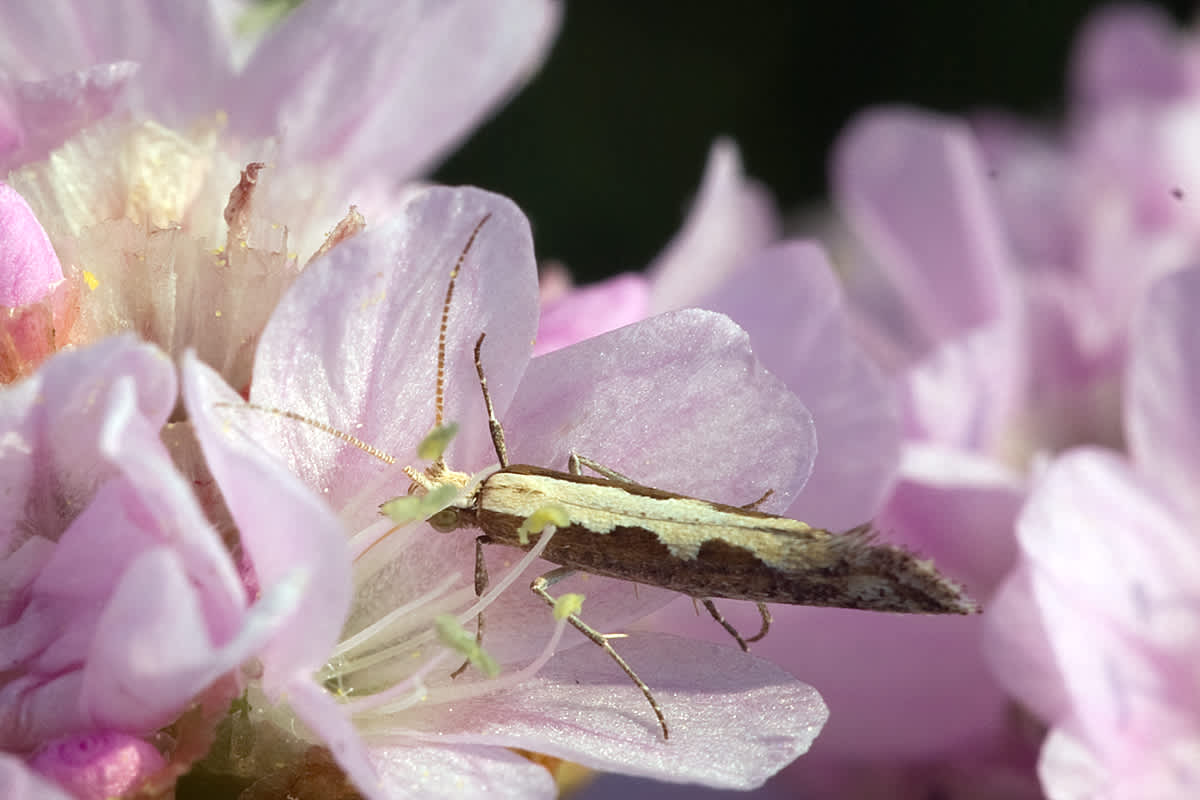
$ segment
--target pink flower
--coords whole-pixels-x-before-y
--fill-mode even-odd
[[[1119,445],[1119,384],[1132,313],[1148,285],[1161,275],[1190,264],[1200,243],[1192,193],[1200,176],[1194,141],[1200,126],[1200,47],[1194,37],[1180,37],[1161,14],[1145,8],[1116,7],[1096,15],[1081,33],[1073,63],[1074,101],[1066,127],[1051,133],[999,115],[985,116],[975,125],[990,171],[993,190],[1026,298],[1032,347],[1026,418],[1029,439],[1057,447],[1087,440]]]
[[[302,5],[255,43],[234,33],[227,3],[147,4],[124,15],[86,3],[62,1],[31,11],[19,2],[0,7],[0,100],[11,113],[7,180],[29,203],[64,265],[67,283],[80,297],[80,319],[56,331],[57,344],[89,342],[122,330],[134,330],[176,357],[190,346],[245,393],[257,337],[278,298],[309,259],[403,203],[404,187],[532,72],[547,48],[558,23],[559,5],[551,0],[345,3],[320,0]]]
[[[257,603],[249,604],[226,546],[194,497],[192,481],[179,472],[163,439],[178,441],[178,430],[162,432],[176,401],[174,367],[156,348],[121,337],[51,357],[33,376],[0,391],[0,464],[5,476],[3,561],[4,591],[0,596],[0,650],[5,656],[0,689],[0,749],[25,753],[56,739],[92,732],[110,735],[149,736],[196,702],[223,713],[238,684],[240,666],[267,644],[300,603],[295,594],[316,575],[336,570],[338,552],[318,554],[323,560],[267,583]],[[304,515],[310,528],[320,527],[322,509],[292,497],[284,507]],[[265,497],[276,492],[277,480],[259,483]],[[63,768],[53,777],[72,783]]]
[[[673,313],[529,361],[537,310],[537,285],[528,223],[511,202],[476,190],[433,189],[414,197],[399,215],[342,244],[303,273],[274,314],[259,345],[250,400],[322,421],[396,455],[397,466],[384,466],[344,440],[286,418],[217,406],[237,400],[208,370],[185,364],[185,394],[203,445],[258,574],[271,574],[291,557],[288,534],[262,526],[273,514],[253,483],[232,468],[254,451],[243,435],[267,446],[339,512],[355,561],[354,602],[340,642],[323,652],[321,666],[284,648],[262,655],[264,695],[253,713],[287,728],[297,716],[333,753],[361,790],[376,798],[408,786],[440,786],[466,779],[479,791],[504,787],[513,794],[547,796],[553,791],[547,772],[504,748],[529,750],[606,770],[741,789],[756,785],[806,749],[825,717],[817,694],[770,665],[727,647],[636,633],[616,645],[656,694],[672,729],[666,742],[643,696],[603,653],[570,631],[553,657],[562,630],[543,603],[523,588],[549,564],[513,572],[518,553],[486,547],[492,585],[515,578],[517,586],[489,599],[484,649],[504,668],[496,680],[470,670],[455,681],[448,676],[463,656],[438,645],[430,632],[436,615],[453,612],[463,625],[473,621],[474,536],[440,534],[421,523],[397,529],[376,510],[381,501],[404,494],[410,482],[397,465],[418,462],[413,451],[434,421],[436,342],[449,272],[475,225],[490,214],[459,274],[447,325],[446,418],[462,426],[446,456],[452,466],[474,472],[495,461],[471,356],[475,338],[486,331],[482,360],[513,461],[562,468],[571,449],[652,483],[732,502],[749,502],[773,486],[776,505],[786,504],[807,473],[813,453],[809,413],[752,359],[744,334],[720,315],[697,311]],[[602,631],[617,630],[672,599],[670,592],[584,575],[561,586],[587,595],[581,616]]]
[[[1194,766],[1200,742],[1200,707],[1195,700],[1195,666],[1200,648],[1200,602],[1200,544],[1195,533],[1200,517],[1195,488],[1200,472],[1196,457],[1200,434],[1196,427],[1200,365],[1194,310],[1200,299],[1200,268],[1192,267],[1156,281],[1136,316],[1131,333],[1124,415],[1129,457],[1090,447],[1074,450],[1054,461],[1039,478],[1018,523],[1021,562],[991,609],[991,655],[1006,686],[1052,728],[1040,755],[1039,774],[1049,797],[1193,797],[1200,782]]]
[[[984,604],[1014,558],[1012,530],[1032,455],[1083,441],[1119,444],[1119,396],[1132,315],[1151,281],[1196,259],[1196,229],[1188,198],[1193,168],[1197,65],[1195,41],[1177,39],[1162,18],[1148,12],[1123,10],[1098,16],[1081,40],[1076,66],[1079,103],[1063,133],[1053,136],[992,116],[972,129],[952,120],[905,110],[877,110],[861,116],[841,139],[834,168],[837,205],[854,238],[840,249],[862,340],[901,382],[906,435],[898,482],[878,521],[964,581]],[[981,759],[1004,768],[1019,763],[1030,739],[1004,697],[1012,676],[998,684],[985,674],[979,623],[967,622],[955,642],[903,635],[910,662],[870,655],[854,663],[881,663],[893,672],[907,662],[909,673],[943,690],[962,679],[964,692],[944,691],[944,717],[926,714],[920,737],[898,728],[893,739],[907,758]],[[839,696],[818,678],[811,678],[831,703],[831,723],[806,765],[838,741]]]

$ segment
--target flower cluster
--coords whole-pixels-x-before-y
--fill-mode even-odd
[[[538,66],[563,11],[555,0],[310,1],[256,35],[240,34],[230,3],[145,4],[127,19],[93,3],[60,1],[0,6],[0,543],[0,795],[17,798],[171,797],[179,780],[213,780],[263,795],[552,797],[563,765],[733,789],[755,788],[777,773],[804,793],[867,797],[1192,797],[1200,780],[1200,710],[1193,692],[1200,641],[1200,502],[1200,336],[1191,318],[1200,298],[1199,42],[1145,9],[1107,10],[1088,24],[1075,59],[1073,107],[1055,132],[995,112],[963,121],[906,108],[872,109],[851,122],[831,157],[833,213],[813,241],[789,238],[765,187],[744,176],[734,144],[717,142],[686,224],[646,271],[575,289],[562,269],[538,272],[528,220],[510,200],[475,188],[426,187],[412,181]],[[590,574],[565,579],[554,592],[585,595],[580,615],[632,664],[671,724],[668,740],[637,685],[525,586],[554,567],[538,557],[555,532],[548,526],[530,551],[482,547],[490,587],[482,589],[475,537],[424,523],[439,507],[419,476],[430,460],[480,482],[494,467],[492,411],[505,433],[510,461],[563,470],[574,452],[649,486],[792,517],[837,532],[873,519],[883,540],[921,553],[983,603],[985,615],[955,619],[774,606],[774,633],[745,655],[685,597]],[[735,629],[756,630],[757,611],[732,602],[721,609]],[[380,515],[381,503],[414,494],[413,521]],[[457,430],[431,458],[426,434],[446,420]]]
[[[500,589],[549,569],[535,555],[487,554],[496,589],[475,600],[473,537],[440,535],[423,523],[399,526],[379,517],[378,504],[407,490],[406,473],[445,393],[445,416],[461,426],[445,457],[460,469],[483,470],[493,457],[470,348],[485,331],[489,386],[516,459],[555,466],[575,448],[648,481],[738,504],[774,487],[773,506],[785,507],[807,478],[815,451],[810,411],[753,357],[745,332],[718,313],[681,310],[531,361],[539,305],[529,222],[508,200],[474,189],[427,189],[406,183],[537,65],[562,10],[552,1],[345,4],[310,0],[254,43],[237,38],[225,4],[151,5],[119,23],[93,4],[58,2],[53,12],[3,6],[0,154],[6,179],[0,189],[0,296],[4,301],[0,450],[5,479],[0,701],[5,797],[170,796],[181,775],[203,773],[262,792],[551,796],[560,759],[608,770],[736,788],[755,787],[807,749],[827,716],[819,695],[778,668],[729,647],[634,633],[619,644],[672,718],[667,743],[638,689],[529,593]],[[588,622],[615,631],[668,602],[671,594],[599,578],[583,581]],[[487,609],[486,656],[501,672],[450,677],[463,644],[452,632]],[[475,225],[489,221],[461,271],[454,302],[440,320],[451,269]],[[713,447],[720,463],[697,478],[688,458]]]

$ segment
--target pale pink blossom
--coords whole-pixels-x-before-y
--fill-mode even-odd
[[[263,654],[263,693],[254,713],[285,728],[298,716],[369,796],[381,797],[413,785],[443,794],[466,774],[480,786],[523,796],[549,796],[554,791],[547,772],[503,748],[521,748],[605,770],[742,789],[755,786],[805,750],[825,718],[819,696],[769,664],[730,648],[645,633],[615,641],[655,693],[672,729],[666,742],[643,696],[603,653],[569,630],[559,651],[533,674],[563,633],[546,606],[524,587],[550,566],[540,561],[488,604],[485,648],[505,669],[494,681],[471,670],[455,681],[448,675],[463,657],[437,645],[429,631],[436,614],[449,612],[472,622],[473,534],[441,534],[421,523],[396,530],[378,515],[378,503],[405,492],[410,482],[397,465],[418,462],[413,451],[433,423],[437,335],[450,269],[476,223],[491,213],[460,273],[447,325],[446,418],[462,425],[446,456],[451,466],[473,472],[495,462],[472,357],[475,338],[486,331],[482,358],[513,461],[563,468],[572,449],[652,483],[730,502],[749,502],[773,486],[775,508],[786,505],[806,476],[813,456],[811,419],[803,406],[753,360],[744,333],[720,315],[698,311],[672,313],[529,361],[537,311],[537,283],[528,223],[509,201],[476,190],[432,189],[413,198],[401,214],[340,245],[305,271],[277,308],[259,344],[249,400],[317,419],[396,455],[397,466],[383,465],[345,441],[297,421],[235,408],[237,397],[194,361],[185,363],[185,395],[202,443],[259,576],[275,572],[291,557],[282,537],[257,525],[273,511],[233,466],[255,452],[250,439],[265,445],[338,510],[356,557],[355,600],[340,642],[313,662],[286,648]],[[582,617],[601,630],[616,631],[672,599],[669,592],[585,575],[555,588],[586,594]],[[493,585],[508,576],[518,554],[490,546],[486,550]]]
[[[1027,406],[1023,423],[1032,445],[1060,447],[1084,440],[1119,445],[1119,384],[1131,317],[1146,287],[1159,276],[1192,263],[1200,243],[1194,192],[1200,185],[1200,160],[1195,142],[1200,126],[1200,43],[1176,31],[1161,13],[1148,8],[1117,6],[1097,14],[1082,30],[1072,65],[1072,100],[1065,125],[1052,131],[998,114],[984,115],[973,124],[989,170],[990,184],[1020,276],[1032,342]]]
[[[3,681],[0,685],[0,749],[26,754],[57,739],[88,734],[149,736],[196,703],[223,711],[239,683],[239,668],[300,614],[312,616],[299,592],[337,571],[340,555],[344,582],[348,564],[340,550],[296,557],[290,574],[269,577],[259,598],[248,598],[226,545],[196,499],[191,475],[180,474],[163,440],[176,435],[162,430],[176,403],[175,369],[160,350],[117,336],[87,348],[56,354],[30,377],[0,391],[0,463],[6,488],[3,552],[4,591],[0,597],[0,652],[4,653]],[[276,494],[287,478],[259,481],[258,491],[281,499],[281,520],[297,513],[309,529],[337,530],[337,523],[318,503]],[[61,765],[54,777],[70,783],[67,765]]]
[[[834,183],[838,209],[854,238],[839,249],[864,342],[901,381],[906,440],[898,484],[879,518],[882,526],[917,531],[931,546],[916,545],[965,581],[989,609],[988,599],[1014,558],[1012,528],[1034,456],[1083,441],[1120,445],[1120,392],[1133,314],[1151,281],[1195,261],[1196,229],[1190,194],[1195,168],[1197,60],[1195,40],[1176,35],[1160,14],[1122,8],[1099,15],[1084,31],[1075,62],[1076,95],[1065,129],[1052,133],[991,114],[973,125],[901,108],[864,113],[844,136],[835,159]],[[938,647],[910,635],[905,646],[930,667],[909,670],[930,679],[930,686],[952,686],[933,670],[969,658],[954,674],[966,682],[960,694],[948,690],[940,707],[961,725],[927,722],[922,733],[958,732],[944,743],[960,764],[980,759],[1006,769],[1017,764],[1038,731],[1002,693],[1021,678],[1009,672],[999,686],[982,671],[979,624],[964,639]],[[832,722],[807,764],[837,741],[838,696],[815,679],[831,704]],[[921,737],[897,729],[897,740],[920,750]]]
[[[1059,457],[1040,475],[1018,525],[1021,561],[991,610],[991,654],[1002,681],[1052,730],[1042,749],[1038,772],[1051,798],[1182,798],[1195,796],[1200,779],[1195,766],[1200,740],[1200,708],[1195,699],[1195,665],[1200,649],[1200,543],[1195,535],[1200,512],[1195,490],[1200,474],[1197,408],[1200,403],[1200,347],[1193,315],[1200,300],[1200,268],[1191,267],[1157,280],[1135,318],[1130,335],[1124,418],[1128,457],[1088,446]]]
[[[358,2],[308,1],[255,41],[235,34],[237,4],[136,2],[120,8],[61,0],[33,8],[21,2],[0,3],[0,102],[11,118],[7,158],[0,167],[47,231],[80,303],[79,318],[55,329],[57,345],[92,341],[120,330],[133,330],[177,356],[190,346],[245,393],[256,340],[277,299],[312,255],[347,234],[336,229],[339,219],[373,223],[404,201],[405,187],[533,72],[552,41],[561,9],[554,0]]]

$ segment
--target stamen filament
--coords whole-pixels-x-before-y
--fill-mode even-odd
[[[428,696],[428,691],[423,684],[424,678],[450,656],[450,651],[442,650],[431,657],[408,678],[381,692],[353,699],[346,703],[347,709],[351,715],[365,714],[374,711],[384,711],[383,707],[387,706],[386,712],[403,710]],[[409,694],[414,688],[418,690],[415,696],[404,701],[397,703],[395,699],[398,695]],[[391,708],[391,704],[397,704],[396,708]]]
[[[366,669],[380,663],[396,660],[405,654],[435,640],[436,635],[432,628],[432,620],[440,614],[449,612],[450,608],[459,607],[471,590],[465,586],[445,596],[435,603],[431,603],[428,608],[422,608],[420,616],[414,618],[408,626],[408,630],[421,630],[421,632],[390,645],[354,658],[339,660],[339,671],[343,674],[348,674]]]
[[[380,635],[383,630],[401,618],[430,603],[446,592],[463,577],[460,573],[454,573],[446,576],[436,587],[393,610],[381,618],[336,645],[333,652],[333,658],[341,657],[373,637]]]

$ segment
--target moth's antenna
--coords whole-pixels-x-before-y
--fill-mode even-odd
[[[476,224],[469,237],[452,270],[444,301],[438,340],[435,403],[435,428],[440,428],[444,421],[444,397],[446,336],[451,302],[458,274],[481,228],[493,215],[489,212]],[[436,462],[441,463],[441,457]]]
[[[249,410],[268,413],[280,416],[303,423],[336,437],[378,459],[388,464],[393,464],[397,461],[393,456],[375,447],[352,435],[317,420],[302,415],[292,411],[250,403],[237,404],[225,402],[216,402],[213,407]]]

